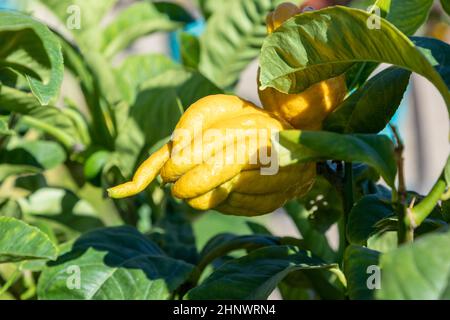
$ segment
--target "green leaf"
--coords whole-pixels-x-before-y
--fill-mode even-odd
[[[346,232],[348,241],[352,244],[364,245],[368,239],[378,231],[376,227],[377,222],[394,215],[393,209],[391,204],[376,195],[368,195],[359,200],[353,207],[349,215]]]
[[[15,135],[15,133],[13,130],[9,129],[8,121],[2,118],[0,118],[0,137],[3,136],[8,136]]]
[[[0,217],[0,263],[13,262],[36,259],[56,259],[57,255],[57,249],[56,247],[45,234],[38,229],[14,218],[6,217]]]
[[[295,251],[287,246],[271,246],[258,249],[241,258],[233,260],[224,264],[211,274],[202,284],[188,292],[187,296],[193,300],[204,299],[266,299],[276,287],[280,281],[284,279],[289,273],[300,270],[325,269],[334,266],[325,264],[316,259],[309,257],[305,251]]]
[[[107,57],[112,57],[116,54],[130,45],[134,41],[140,37],[158,31],[171,31],[181,26],[180,22],[172,20],[168,12],[164,12],[163,8],[168,9],[166,2],[164,7],[159,8],[156,4],[149,1],[143,1],[132,4],[120,12],[118,16],[107,26],[103,32],[101,50]],[[175,4],[171,6],[176,6],[179,10],[183,10],[184,14],[188,15],[182,8]],[[173,7],[171,11],[175,10]]]
[[[415,72],[427,78],[438,88],[450,109],[450,93],[444,82],[425,56],[414,45],[409,39],[388,22],[382,19],[381,29],[368,30],[366,24],[369,14],[360,10],[341,7],[333,7],[317,11],[303,13],[288,21],[265,40],[260,57],[261,65],[260,81],[262,89],[273,87],[280,91],[287,93],[294,93],[301,92],[313,84],[344,73],[352,67],[353,63],[367,61],[392,64]]]
[[[62,47],[64,59],[64,63],[66,70],[70,71],[78,81],[88,108],[92,122],[90,128],[90,135],[93,141],[99,144],[107,146],[111,146],[111,136],[106,123],[104,110],[101,100],[104,97],[101,91],[103,80],[99,79],[91,66],[87,62],[85,58],[79,50],[79,48],[67,40],[61,35],[59,33],[59,40]]]
[[[441,4],[445,12],[450,15],[450,2],[447,0],[441,0]]]
[[[181,32],[179,35],[180,47],[181,59],[184,66],[197,70],[200,60],[200,43],[198,37],[189,33],[185,32]]]
[[[57,143],[49,141],[28,141],[16,139],[11,139],[5,151],[0,154],[0,182],[12,175],[22,175],[41,172],[45,170],[53,168],[62,163],[66,160],[66,155],[63,149]]]
[[[134,103],[136,98],[137,93],[141,91],[144,84],[150,79],[152,79],[170,70],[180,70],[181,66],[176,63],[171,59],[164,55],[160,54],[149,54],[145,55],[132,55],[126,58],[116,70],[116,71],[123,79],[126,85],[129,87],[131,100],[130,103]]]
[[[18,114],[22,115],[21,121],[28,126],[41,130],[52,136],[63,144],[69,151],[81,150],[85,148],[83,144],[81,136],[76,124],[71,117],[60,108],[52,106],[43,106],[30,94],[25,93],[18,90],[4,86],[0,88],[0,109],[6,110]]]
[[[41,276],[38,283],[38,298],[43,299],[72,299],[95,300],[138,300],[169,299],[171,295],[188,277],[193,267],[185,262],[168,257],[151,241],[131,227],[115,227],[93,231],[82,236],[73,245],[71,251],[59,257],[57,261],[48,264]],[[71,288],[67,285],[76,274],[71,271],[74,266],[78,267],[80,272],[80,288]]]
[[[344,256],[344,272],[347,279],[348,287],[348,294],[351,300],[370,300],[374,299],[374,290],[369,289],[368,283],[369,277],[375,272],[369,267],[378,266],[380,253],[379,252],[355,245],[351,245],[347,247]]]
[[[247,221],[246,224],[253,234],[266,235],[272,235],[271,231],[264,225],[253,221]]]
[[[20,188],[29,191],[33,191],[47,186],[47,182],[45,176],[41,173],[34,175],[30,175],[20,176],[15,179],[14,184],[15,188]]]
[[[328,269],[316,269],[296,271],[291,273],[279,283],[278,287],[283,298],[283,300],[316,300],[320,299],[327,300],[345,300],[345,277],[338,267]]]
[[[381,72],[371,79],[362,87],[345,100],[335,111],[328,116],[324,123],[324,130],[342,133],[377,133],[384,129],[394,115],[400,104],[409,83],[411,72],[398,68],[393,67]]]
[[[331,262],[336,261],[337,252],[334,251],[329,242],[326,236],[323,232],[319,232],[311,223],[309,219],[309,213],[303,205],[296,201],[289,201],[284,207],[287,213],[291,218],[295,224],[301,235],[305,248],[311,251],[316,256],[327,262]]]
[[[414,43],[419,49],[427,58],[431,64],[440,75],[450,89],[450,45],[444,42],[434,38],[418,37],[412,37],[411,39]]]
[[[380,259],[380,266],[382,269],[382,278],[381,289],[376,296],[380,299],[411,300],[435,300],[442,299],[446,300],[450,299],[450,252],[448,249],[450,246],[450,232],[430,234],[422,237],[411,244],[404,245],[395,250],[382,255]]]
[[[371,237],[367,240],[367,247],[370,249],[378,251],[382,253],[388,252],[396,249],[398,245],[398,236],[397,231],[388,231],[386,232],[377,234]]]
[[[339,160],[349,162],[361,162],[369,165],[378,171],[390,187],[395,187],[396,165],[394,154],[394,147],[392,142],[387,136],[362,134],[347,135],[334,133],[323,131],[318,132],[290,130],[280,132],[280,144],[279,149],[280,165],[284,166],[292,163],[325,160]]]
[[[201,260],[205,259],[211,262],[215,259],[227,254],[231,252],[231,251],[243,249],[251,250],[267,246],[280,245],[279,238],[269,235],[244,235],[240,236],[229,233],[222,233],[216,235],[209,240],[205,245],[202,250],[200,254]]]
[[[200,63],[199,67],[201,72],[220,87],[225,88],[233,85],[238,79],[240,74],[250,62],[258,56],[264,39],[267,33],[265,23],[266,16],[278,4],[283,1],[278,0],[231,0],[221,5],[221,9],[214,12],[208,21],[206,28],[200,39],[201,47]]]
[[[198,259],[198,255],[195,238],[191,222],[184,216],[182,210],[183,208],[172,200],[167,203],[167,208],[164,217],[156,224],[153,232],[150,236],[152,240],[160,246],[165,253],[171,257],[185,261],[192,264],[196,264]]]
[[[21,210],[19,205],[15,199],[7,198],[0,198],[0,216],[11,217],[19,219],[21,218],[22,214]]]
[[[26,15],[17,12],[9,11],[0,11],[0,37],[5,44],[0,50],[0,70],[3,68],[9,68],[25,76],[33,93],[37,98],[41,104],[46,105],[52,99],[56,98],[59,92],[63,77],[63,60],[61,51],[61,47],[57,39],[47,27]]]
[[[407,35],[413,35],[427,20],[430,11],[433,5],[433,0],[381,0],[389,6],[387,10],[388,12],[386,18],[389,21],[393,24],[401,31]]]
[[[298,200],[308,211],[310,213],[308,217],[310,223],[316,230],[324,233],[336,222],[337,222],[343,213],[343,205],[342,200],[338,192],[334,186],[324,178],[319,175],[316,179],[312,188],[307,194]]]
[[[43,220],[49,220],[58,223],[71,230],[79,232],[85,232],[97,228],[103,227],[103,223],[99,219],[97,213],[88,202],[81,199],[75,194],[69,190],[54,188],[41,188],[26,198],[19,201],[22,212],[26,215]]]

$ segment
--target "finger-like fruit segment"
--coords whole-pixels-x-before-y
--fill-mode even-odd
[[[232,146],[236,143],[240,143],[247,139],[259,139],[265,132],[270,139],[271,130],[276,131],[283,129],[289,129],[289,124],[279,120],[269,113],[259,108],[254,107],[246,107],[234,117],[221,121],[205,130],[200,138],[193,139],[190,144],[178,152],[173,151],[170,158],[161,170],[161,177],[166,182],[173,182],[180,178],[186,172],[217,154],[223,151],[226,146]]]
[[[228,145],[220,152],[216,154],[205,162],[195,167],[187,172],[176,181],[172,190],[174,196],[183,199],[197,197],[215,188],[225,182],[231,179],[253,162],[256,164],[261,161],[262,156],[268,156],[271,148],[271,131],[279,131],[284,128],[283,124],[275,118],[267,117],[264,115],[254,115],[245,118],[252,126],[259,127],[263,123],[265,126],[263,131],[257,131],[257,139],[241,139],[230,146]]]
[[[237,113],[241,111],[245,108],[254,105],[251,103],[238,97],[231,95],[218,94],[216,95],[211,95],[200,99],[191,105],[182,116],[175,128],[173,138],[172,136],[173,148],[175,150],[181,150],[185,144],[189,144],[191,142],[192,138],[188,141],[184,140],[187,131],[191,137],[195,137],[199,132],[201,135],[201,130],[209,127],[216,122],[225,120],[227,118],[232,117]]]
[[[324,119],[344,100],[347,92],[346,82],[344,76],[339,76],[315,84],[310,87],[301,93],[297,94],[287,94],[280,92],[273,88],[267,88],[263,90],[259,90],[259,96],[265,109],[273,112],[287,121],[295,128],[305,130],[320,130]]]
[[[305,164],[297,164],[282,168],[280,170],[276,175],[262,175],[260,170],[243,171],[232,180],[233,184],[233,191],[251,194],[264,194],[280,192],[288,189],[289,187],[298,183],[307,183],[315,177],[315,163],[309,163]]]
[[[170,144],[166,144],[161,148],[150,156],[144,163],[142,163],[135,173],[133,177],[132,181],[130,181],[107,190],[110,197],[113,198],[123,198],[135,195],[145,189],[156,177],[159,174],[160,170],[169,158],[170,156]]]
[[[187,199],[187,203],[194,208],[200,210],[208,210],[216,207],[228,199],[229,193],[236,192],[251,195],[263,195],[286,192],[286,194],[294,194],[302,195],[309,190],[316,175],[314,162],[305,164],[297,164],[282,168],[276,175],[262,175],[260,170],[256,170],[242,171],[232,179],[222,184],[210,191],[198,197]]]
[[[193,198],[185,200],[190,206],[198,210],[208,210],[216,207],[225,201],[232,189],[232,182],[228,181],[223,184],[204,194],[200,196]]]

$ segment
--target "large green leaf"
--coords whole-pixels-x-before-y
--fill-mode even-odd
[[[346,248],[344,259],[344,272],[347,279],[348,287],[348,294],[350,299],[359,300],[370,300],[374,298],[374,289],[369,289],[368,282],[370,276],[375,272],[380,271],[372,268],[378,266],[380,253],[379,252],[355,245],[351,245]]]
[[[26,15],[17,12],[9,11],[0,11],[0,37],[2,40],[2,47],[0,50],[0,73],[3,73],[3,68],[9,68],[25,76],[33,93],[38,99],[40,103],[46,105],[49,101],[57,96],[63,79],[63,60],[61,51],[61,47],[57,39],[47,27]]]
[[[81,199],[75,194],[68,190],[55,188],[40,188],[26,198],[18,200],[23,214],[37,218],[44,219],[56,222],[71,230],[83,232],[96,228],[102,227],[103,223],[99,219],[97,213],[88,202]]]
[[[296,251],[287,246],[271,246],[258,249],[241,258],[233,260],[224,264],[215,271],[199,286],[189,291],[187,295],[191,299],[266,299],[276,287],[278,283],[290,273],[299,270],[324,269],[333,267],[335,265],[328,265],[316,259],[309,257],[306,251]]]
[[[34,141],[28,141],[17,139],[11,139],[6,148],[0,155],[0,182],[12,175],[22,175],[38,173],[55,167],[65,161],[66,155],[63,148],[57,143],[49,141],[42,141],[38,140]]]
[[[21,120],[31,127],[41,130],[57,139],[68,149],[72,151],[84,149],[82,138],[76,124],[70,116],[61,109],[53,106],[43,106],[30,94],[25,93],[18,90],[4,86],[0,88],[0,110],[6,110],[24,116]]]
[[[390,216],[394,215],[393,209],[391,204],[376,195],[368,195],[359,200],[353,207],[349,215],[346,233],[347,233],[347,238],[350,243],[355,244],[364,245],[369,237],[373,235],[378,230],[376,227],[376,223]]]
[[[171,199],[167,204],[165,215],[154,227],[153,233],[150,235],[152,240],[160,246],[170,257],[182,260],[196,265],[198,259],[198,255],[195,238],[191,222],[187,219],[183,213],[183,207]]]
[[[352,2],[352,6],[361,9],[372,8],[372,4],[376,6],[380,9],[381,16],[389,21],[404,33],[408,35],[414,34],[426,21],[433,4],[433,0],[377,0],[375,1],[371,0],[367,1],[359,0]]]
[[[27,224],[22,221],[9,217],[0,217],[0,263],[11,262],[16,262],[24,260],[39,259],[56,259],[57,255],[57,248],[44,233],[38,229]]]
[[[176,29],[182,25],[180,22],[172,19],[170,13],[162,9],[167,9],[169,4],[165,3],[165,7],[161,7],[161,3],[154,3],[151,1],[143,1],[132,4],[128,7],[119,13],[119,15],[107,26],[103,32],[101,50],[107,57],[112,57],[121,50],[129,46],[135,40],[142,36],[158,31],[168,31]],[[190,17],[185,10],[175,4],[171,4],[171,11],[180,10],[185,14],[179,14],[178,16]]]
[[[219,86],[223,88],[231,86],[237,81],[242,70],[254,59],[258,56],[261,47],[266,34],[265,18],[269,11],[273,10],[276,5],[283,1],[277,0],[229,0],[221,6],[220,10],[215,11],[208,21],[205,31],[201,38],[200,71]]]
[[[126,58],[116,70],[123,79],[125,84],[129,87],[130,95],[130,103],[134,103],[137,93],[142,90],[142,86],[149,80],[158,76],[169,70],[181,69],[181,66],[176,63],[171,59],[164,55],[160,54],[149,54],[145,55],[132,55]]]
[[[324,131],[316,132],[308,131],[289,130],[280,132],[279,149],[280,166],[284,166],[296,162],[303,162],[323,160],[338,160],[350,162],[361,162],[369,165],[376,169],[391,187],[395,186],[396,164],[394,154],[394,147],[392,142],[387,136],[362,134],[347,135],[328,132]]]
[[[181,261],[168,257],[151,241],[131,227],[116,227],[93,231],[82,236],[73,245],[71,251],[61,256],[54,262],[49,264],[44,270],[39,280],[38,287],[38,298],[43,299],[50,299],[141,300],[166,299],[184,282],[194,266]],[[76,273],[72,274],[69,270],[74,266],[79,267],[79,288],[66,285]]]
[[[344,133],[377,133],[384,129],[394,115],[402,100],[408,85],[411,72],[393,67],[381,72],[371,79],[362,87],[345,100],[335,111],[328,116],[324,123],[324,130]]]
[[[404,245],[381,256],[380,261],[380,265],[382,269],[382,277],[381,290],[377,292],[376,297],[382,299],[392,299],[401,300],[410,299],[425,300],[450,299],[450,252],[448,249],[450,246],[450,232],[445,233],[431,234],[422,237],[411,244]]]
[[[284,207],[287,213],[294,222],[302,237],[302,240],[306,249],[310,250],[313,254],[327,262],[331,262],[336,261],[337,252],[335,252],[331,246],[327,237],[324,233],[317,230],[312,224],[309,218],[310,214],[306,208],[298,202],[293,200],[287,203]]]
[[[299,15],[289,20],[266,39],[263,46],[261,56],[261,71],[260,76],[261,88],[272,87],[286,93],[293,93],[300,92],[317,82],[342,74],[351,68],[353,63],[368,61],[380,63],[389,63],[416,72],[431,81],[439,89],[450,109],[450,93],[444,82],[427,58],[414,45],[411,41],[390,23],[382,19],[381,29],[368,30],[366,23],[370,15],[364,11],[342,7],[334,7],[312,12],[307,12]]]
[[[433,4],[434,0],[382,0],[376,2],[384,2],[384,6],[386,7],[387,14],[385,18],[397,27],[401,31],[407,35],[413,35],[426,21]]]
[[[211,238],[205,245],[201,251],[200,256],[202,267],[204,267],[206,263],[210,263],[219,258],[235,250],[242,250],[240,249],[252,250],[263,247],[278,245],[280,244],[280,239],[270,235],[243,235],[241,236],[229,233],[220,233]]]

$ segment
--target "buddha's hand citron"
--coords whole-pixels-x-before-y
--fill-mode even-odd
[[[285,202],[293,197],[305,194],[314,182],[316,172],[314,163],[298,164],[280,168],[275,174],[267,175],[262,174],[261,168],[268,165],[261,157],[261,150],[265,150],[265,154],[270,158],[271,152],[271,137],[274,132],[293,128],[288,123],[272,113],[257,107],[249,102],[234,96],[226,95],[213,95],[201,99],[189,107],[177,124],[171,141],[149,157],[137,170],[132,180],[108,190],[111,198],[122,198],[134,195],[142,191],[159,175],[165,183],[172,183],[172,194],[176,197],[184,200],[192,207],[201,210],[215,209],[226,214],[252,216],[269,213],[282,206]]]

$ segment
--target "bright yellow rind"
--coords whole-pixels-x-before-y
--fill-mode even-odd
[[[339,106],[344,99],[347,93],[347,88],[344,76],[339,76],[315,84],[299,94],[288,94],[282,93],[273,88],[267,88],[264,90],[259,90],[259,97],[265,109],[269,111],[273,112],[287,121],[296,129],[307,130],[321,130],[323,122],[328,115]]]
[[[132,196],[137,194],[145,189],[156,177],[159,174],[160,170],[169,158],[170,156],[170,144],[166,144],[160,149],[154,153],[145,161],[141,164],[135,173],[133,177],[132,181],[130,181],[107,190],[109,197],[118,199]]]

